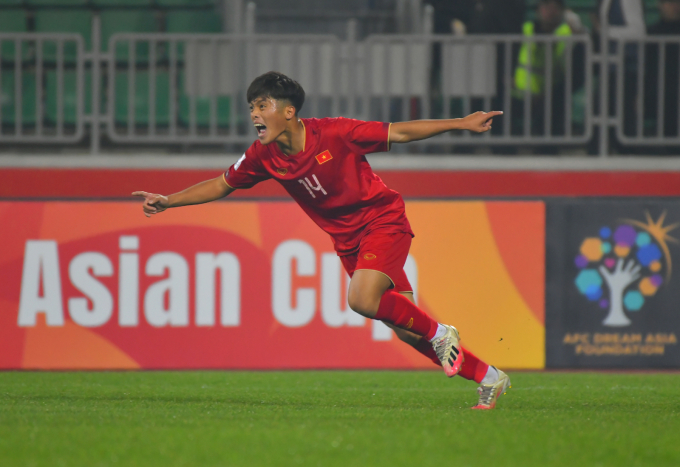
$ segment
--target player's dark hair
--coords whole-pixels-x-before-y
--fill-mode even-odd
[[[559,5],[560,7],[564,8],[566,7],[565,0],[538,0],[538,3],[555,3]]]
[[[247,90],[247,102],[250,103],[254,100],[260,98],[271,98],[277,100],[288,100],[296,110],[296,115],[302,108],[305,97],[305,92],[301,85],[296,81],[279,72],[270,71],[254,79]]]

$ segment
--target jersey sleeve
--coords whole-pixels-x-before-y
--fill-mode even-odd
[[[382,122],[369,122],[358,120],[343,118],[338,118],[338,129],[351,149],[360,154],[363,154],[389,151],[389,132],[390,124]]]
[[[260,160],[258,159],[256,150],[251,146],[236,163],[231,166],[224,174],[224,178],[226,182],[231,188],[242,189],[250,188],[260,182],[272,177],[264,168]]]

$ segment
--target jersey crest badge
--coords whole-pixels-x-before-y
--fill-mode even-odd
[[[325,163],[329,161],[333,158],[331,154],[328,150],[326,150],[316,156],[316,159],[319,164],[321,164]]]
[[[285,168],[277,168],[276,170],[279,175],[284,176],[287,174],[288,170]]]

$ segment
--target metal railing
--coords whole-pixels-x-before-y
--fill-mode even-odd
[[[92,51],[85,51],[83,38],[75,34],[0,34],[0,144],[49,143],[72,144],[90,138],[92,154],[96,154],[104,136],[115,144],[248,144],[254,139],[244,95],[251,78],[274,68],[299,80],[308,94],[301,116],[319,117],[340,115],[370,120],[395,121],[422,118],[452,118],[479,110],[502,109],[506,115],[482,136],[455,131],[427,141],[431,145],[583,145],[591,142],[596,129],[600,130],[600,156],[609,155],[608,129],[613,128],[620,143],[632,145],[661,145],[680,144],[678,77],[665,78],[669,63],[680,61],[680,37],[609,40],[605,23],[600,50],[617,50],[596,56],[590,36],[466,36],[432,35],[426,21],[422,34],[370,36],[358,42],[355,22],[349,21],[346,41],[333,35],[193,34],[113,34],[106,52],[101,51],[99,19],[93,18]],[[541,87],[521,86],[517,78],[520,51],[528,47],[544,66],[532,70],[532,61],[524,64],[527,76],[540,76]],[[656,49],[656,62],[649,62]],[[253,31],[253,23],[244,28]]]
[[[85,118],[84,103],[85,66],[82,36],[75,34],[53,34],[16,33],[12,34],[0,34],[0,123],[0,142],[27,143],[64,143],[77,142],[83,138]],[[71,96],[65,103],[64,95]],[[66,88],[70,88],[74,92],[66,92]]]
[[[583,98],[593,93],[593,57],[591,40],[586,36],[557,37],[544,35],[530,38],[520,35],[470,36],[431,35],[405,36],[382,35],[369,37],[362,46],[358,62],[363,69],[357,80],[363,90],[363,118],[395,121],[419,118],[444,118],[461,117],[478,110],[503,109],[505,114],[500,124],[481,136],[463,132],[451,132],[429,140],[434,143],[449,143],[482,142],[492,145],[520,144],[524,145],[567,144],[584,144],[592,137],[593,110],[590,99]],[[523,46],[532,48],[544,57],[545,65],[541,70],[527,68],[528,74],[540,75],[544,83],[541,90],[518,89],[516,85],[517,55]],[[559,47],[564,48],[561,53],[555,51]]]
[[[674,144],[680,146],[680,121],[678,113],[680,106],[680,41],[677,36],[657,36],[635,41],[621,41],[615,57],[618,69],[616,91],[617,139],[627,145],[648,145],[653,146]]]
[[[244,95],[251,78],[274,68],[297,77],[303,82],[307,95],[304,110],[315,116],[333,115],[339,112],[339,97],[334,91],[338,86],[334,65],[339,59],[339,40],[334,36],[263,35],[243,35],[115,34],[109,41],[110,54],[107,61],[108,105],[106,114],[107,134],[114,142],[208,144],[223,143],[249,143],[253,138]]]

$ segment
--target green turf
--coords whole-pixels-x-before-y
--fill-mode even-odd
[[[458,378],[449,381],[439,372],[160,372],[60,373],[0,372],[0,466],[275,466],[298,465],[327,466],[578,466],[679,466],[680,458],[680,374],[513,373],[513,388],[500,401],[497,410],[484,412],[468,409],[476,400],[475,384]]]

